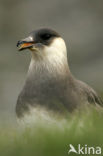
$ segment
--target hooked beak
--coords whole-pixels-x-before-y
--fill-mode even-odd
[[[30,37],[23,39],[19,41],[18,40],[17,46],[19,51],[23,51],[21,50],[32,48],[35,43],[34,42],[32,38]]]

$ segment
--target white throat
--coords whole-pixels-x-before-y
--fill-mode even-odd
[[[58,38],[54,39],[52,43],[48,46],[46,46],[38,51],[38,53],[37,51],[35,56],[35,51],[32,51],[32,57],[29,68],[29,73],[27,74],[31,74],[37,72],[35,71],[41,72],[45,71],[44,70],[52,74],[52,73],[64,75],[62,74],[69,72],[69,68],[67,58],[67,51],[65,43],[63,39],[61,38]]]

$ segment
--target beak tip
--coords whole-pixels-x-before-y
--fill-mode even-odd
[[[16,45],[18,48],[20,44],[20,41],[18,41]]]
[[[23,40],[19,40],[16,45],[18,49],[18,51],[21,51],[25,49],[29,48],[33,46],[33,42],[30,41],[26,39],[21,39]]]

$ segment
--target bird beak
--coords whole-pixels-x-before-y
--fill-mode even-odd
[[[19,51],[30,48],[32,48],[35,43],[34,42],[32,38],[30,37],[23,39],[19,41],[18,40],[17,46]]]

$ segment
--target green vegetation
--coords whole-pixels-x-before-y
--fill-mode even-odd
[[[68,156],[69,144],[71,144],[76,148],[79,143],[83,146],[86,144],[93,147],[100,146],[102,149],[102,154],[103,152],[103,113],[95,110],[93,109],[89,110],[87,109],[84,111],[77,112],[71,115],[68,115],[68,119],[57,119],[56,122],[49,123],[46,121],[42,121],[42,123],[39,119],[36,123],[33,123],[27,126],[18,126],[20,125],[15,126],[9,125],[10,126],[4,125],[0,129],[0,156]],[[70,156],[73,156],[73,153],[71,153]]]

